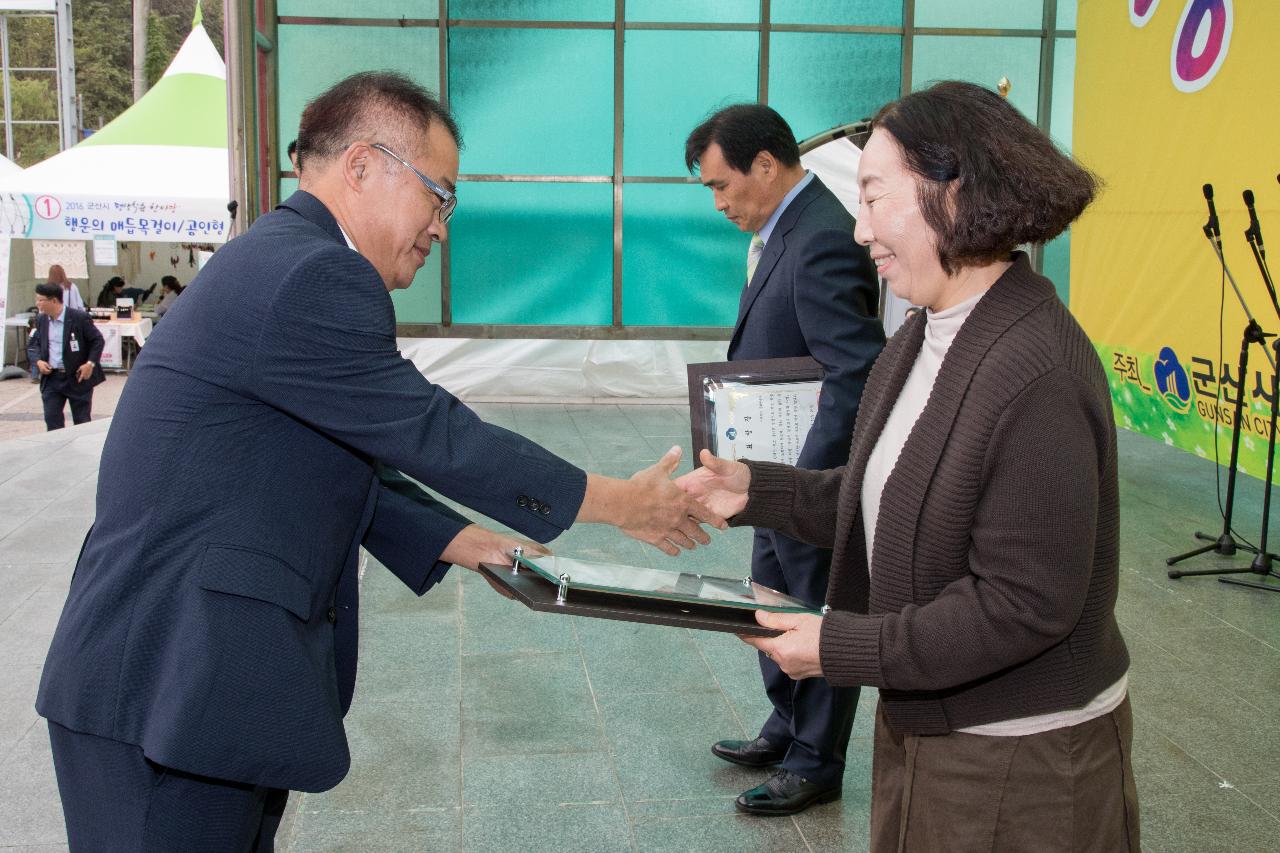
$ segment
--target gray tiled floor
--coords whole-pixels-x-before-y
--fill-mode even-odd
[[[375,565],[364,578],[360,680],[348,727],[354,762],[348,779],[329,793],[293,796],[278,847],[286,851],[757,851],[863,850],[866,846],[870,724],[875,697],[863,694],[850,751],[844,799],[792,819],[757,820],[733,814],[731,798],[763,775],[717,762],[707,750],[712,740],[751,733],[766,713],[753,656],[734,637],[541,615],[499,597],[470,573],[458,572],[420,600]],[[1272,851],[1280,834],[1280,595],[1225,586],[1210,578],[1168,580],[1163,558],[1193,546],[1193,529],[1217,530],[1212,465],[1145,439],[1122,432],[1123,569],[1118,610],[1132,653],[1131,689],[1136,717],[1135,756],[1147,851]],[[91,520],[96,463],[107,423],[0,443],[0,850],[66,850],[45,732],[30,703],[82,534]],[[688,414],[676,406],[484,406],[485,417],[544,442],[587,468],[623,476],[654,460],[673,443],[687,446]],[[588,526],[567,532],[554,546],[562,553],[656,566],[668,558],[606,529]],[[680,561],[682,566],[735,577],[747,569],[749,534],[733,530]],[[1258,529],[1261,484],[1245,478],[1238,504],[1238,528],[1247,535]],[[1206,568],[1231,561],[1200,556],[1186,567]]]

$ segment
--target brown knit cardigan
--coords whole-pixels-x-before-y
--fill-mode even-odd
[[[869,576],[859,498],[866,464],[921,347],[927,320],[923,313],[909,320],[888,344],[870,374],[857,417],[848,466],[826,472],[753,462],[748,504],[732,523],[773,528],[834,551],[819,653],[825,675],[835,685],[877,685],[888,721],[898,733],[939,734],[963,727],[1081,707],[1128,671],[1128,654],[1113,614],[1118,578],[1118,508],[1115,430],[1106,376],[1091,342],[1057,297],[1051,283],[1031,270],[1025,255],[1018,254],[1013,265],[979,301],[951,345],[927,403],[884,487]]]

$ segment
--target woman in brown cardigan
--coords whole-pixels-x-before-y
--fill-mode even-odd
[[[823,472],[703,456],[704,467],[682,478],[682,485],[736,525],[765,526],[835,551],[824,617],[758,613],[760,623],[785,630],[776,639],[748,639],[795,679],[822,675],[835,685],[871,685],[881,688],[874,738],[871,851],[1139,851],[1137,800],[1130,761],[1132,725],[1127,693],[1128,654],[1114,616],[1118,569],[1118,509],[1115,431],[1106,375],[1089,340],[1057,297],[1052,283],[1033,272],[1018,245],[1045,243],[1063,231],[1092,200],[1097,182],[1001,98],[975,85],[946,81],[881,109],[859,165],[861,203],[855,232],[895,294],[925,308],[896,333],[873,368],[860,406],[847,467]]]

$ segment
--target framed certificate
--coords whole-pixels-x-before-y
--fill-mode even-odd
[[[695,467],[701,449],[706,448],[719,457],[795,464],[817,414],[823,374],[822,366],[811,357],[691,364],[687,367],[693,453]]]

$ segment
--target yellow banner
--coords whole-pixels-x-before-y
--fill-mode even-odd
[[[1280,332],[1280,321],[1243,234],[1249,222],[1241,191],[1253,190],[1264,239],[1271,233],[1280,276],[1280,65],[1280,3],[1263,0],[1082,0],[1079,6],[1073,144],[1075,155],[1106,182],[1099,198],[1072,230],[1070,306],[1101,352],[1111,375],[1119,424],[1212,458],[1215,424],[1229,423],[1239,380],[1237,361],[1246,318],[1228,283],[1219,338],[1222,269],[1201,229],[1208,218],[1202,185],[1213,184],[1226,261],[1259,323],[1267,332]],[[1270,411],[1272,371],[1260,347],[1253,346],[1244,383],[1246,443],[1241,467],[1260,476],[1265,459],[1266,418]]]

